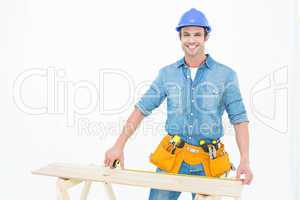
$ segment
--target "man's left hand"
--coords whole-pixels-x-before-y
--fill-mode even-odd
[[[245,184],[250,185],[251,182],[253,178],[253,175],[249,165],[249,163],[245,162],[241,162],[237,170],[236,178],[240,179],[241,175],[242,175],[246,176],[242,179],[242,183]]]

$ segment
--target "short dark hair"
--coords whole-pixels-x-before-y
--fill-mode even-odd
[[[209,33],[208,34],[207,28],[203,27],[204,29],[204,37],[207,37]],[[179,35],[180,40],[181,38],[181,30],[180,28]]]

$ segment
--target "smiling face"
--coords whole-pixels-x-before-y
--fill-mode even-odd
[[[205,41],[206,42],[208,38],[208,37],[205,33],[205,31],[203,27],[187,26],[189,27],[184,27],[181,29],[180,36],[182,48],[185,54],[185,56],[192,58],[204,54]]]

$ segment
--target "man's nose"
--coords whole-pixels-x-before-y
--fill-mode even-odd
[[[187,41],[187,42],[191,44],[196,42],[195,37],[194,36],[190,36]]]

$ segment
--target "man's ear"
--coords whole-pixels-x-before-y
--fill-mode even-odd
[[[207,34],[204,39],[204,40],[206,43],[209,38],[209,34]]]

